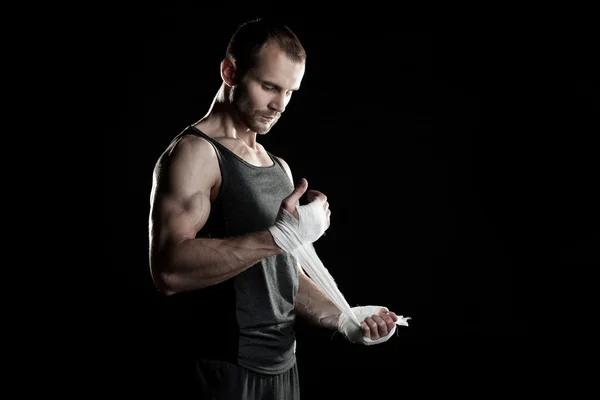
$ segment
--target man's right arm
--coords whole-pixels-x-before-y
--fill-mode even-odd
[[[205,238],[195,238],[197,233],[207,221],[211,206],[210,193],[218,179],[219,169],[216,153],[210,144],[203,139],[192,137],[183,137],[170,152],[166,152],[159,160],[154,170],[149,221],[150,266],[153,279],[158,288],[167,295],[199,289],[219,283],[240,273],[264,258],[284,252],[276,245],[269,231],[258,232],[227,239]]]

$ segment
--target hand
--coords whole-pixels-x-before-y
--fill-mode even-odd
[[[386,307],[382,307],[378,314],[374,314],[365,318],[361,323],[361,327],[363,336],[372,340],[376,340],[386,336],[391,332],[396,325],[396,321],[398,320],[398,316],[394,313],[389,311]]]
[[[295,206],[299,205],[299,201],[306,191],[308,187],[308,183],[305,178],[301,178],[294,190],[290,195],[283,200],[281,207],[291,214],[297,219],[299,219],[298,211]],[[323,204],[323,208],[325,212],[327,222],[326,229],[330,226],[330,220],[331,210],[330,210],[326,195],[316,190],[308,190],[307,195],[307,199],[309,203],[317,200],[321,200]]]
[[[390,312],[386,307],[370,305],[367,306],[358,306],[352,308],[354,315],[360,323],[360,328],[344,313],[341,314],[338,321],[338,331],[344,334],[347,339],[354,343],[359,343],[368,346],[386,342],[396,331],[397,325],[408,326],[407,320],[411,317],[398,316],[394,313]]]
[[[299,200],[306,191],[308,186],[306,179],[302,178],[298,183],[292,193],[282,201],[282,204],[273,226],[269,228],[275,242],[280,248],[287,252],[293,252],[298,248],[308,243],[312,243],[319,239],[325,232],[328,228],[330,223],[330,215],[329,204],[326,197],[323,193],[313,190],[308,192],[309,204],[299,206]]]

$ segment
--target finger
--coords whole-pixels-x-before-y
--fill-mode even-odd
[[[380,314],[380,316],[382,319],[386,324],[388,333],[392,330],[395,324],[395,322],[392,318],[392,317],[386,314]]]
[[[388,333],[388,326],[386,322],[381,316],[378,315],[374,315],[370,318],[375,322],[376,326],[376,327],[379,337],[383,337],[387,335]]]
[[[393,312],[389,312],[385,315],[390,316],[393,321],[394,322],[398,321],[398,316]]]
[[[370,337],[370,338],[374,340],[379,339],[380,336],[378,330],[378,326],[376,322],[374,321],[372,317],[366,317],[364,321],[367,325],[369,329]]]
[[[386,315],[392,318],[394,322],[398,320],[398,316],[393,312],[387,311],[382,311],[378,314],[381,315],[379,316]]]
[[[301,178],[298,182],[295,188],[291,194],[283,200],[283,206],[288,212],[293,213],[297,204],[298,204],[299,200],[306,191],[308,186],[308,182],[305,178]]]
[[[379,316],[382,320],[386,322],[386,324],[390,323],[394,323],[393,319],[387,314],[379,314]]]
[[[370,330],[366,322],[362,322],[361,325],[361,329],[364,337],[370,338],[371,337],[370,332]]]

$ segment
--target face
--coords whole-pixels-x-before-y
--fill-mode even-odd
[[[240,83],[232,87],[231,98],[240,120],[248,129],[259,134],[266,134],[276,123],[288,104],[294,91],[299,89],[304,74],[305,66],[304,62],[299,63],[291,61],[275,44],[269,44],[262,49],[258,57],[258,62],[243,78]]]

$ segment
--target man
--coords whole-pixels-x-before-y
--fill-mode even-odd
[[[299,399],[299,388],[295,352],[294,320],[297,314],[327,329],[342,331],[341,311],[301,268],[292,254],[281,247],[275,237],[283,233],[275,226],[284,211],[301,222],[309,244],[318,239],[329,226],[331,211],[325,193],[308,189],[307,179],[300,179],[294,188],[291,170],[284,160],[273,155],[257,142],[257,136],[266,134],[271,130],[287,107],[294,91],[299,90],[305,70],[306,52],[295,34],[286,26],[260,19],[242,24],[232,37],[220,66],[222,84],[205,116],[176,136],[157,162],[154,170],[149,227],[151,272],[156,285],[176,306],[187,322],[179,337],[188,340],[196,361],[196,372],[203,396],[213,399]],[[362,335],[371,340],[383,339],[392,332],[398,317],[384,307],[361,319]],[[300,199],[306,194],[311,209],[299,209]],[[309,217],[299,220],[299,210]]]

